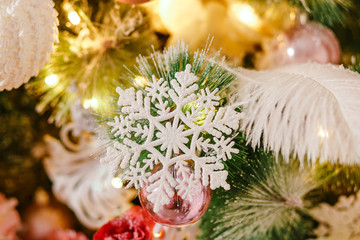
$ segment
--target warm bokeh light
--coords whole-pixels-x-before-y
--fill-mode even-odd
[[[121,179],[118,177],[114,177],[111,182],[112,186],[115,188],[119,189],[123,187],[123,183]]]
[[[254,10],[251,6],[244,4],[241,3],[237,3],[232,6],[233,13],[234,11],[239,20],[248,26],[254,28],[258,28],[260,24],[260,20],[258,16],[256,14]]]
[[[165,233],[163,225],[159,224],[161,223],[156,223],[153,229],[153,238],[157,238],[159,239],[164,238],[165,234]]]
[[[79,24],[81,20],[78,14],[76,13],[78,12],[72,11],[68,13],[68,18],[70,22],[74,25],[78,25]]]
[[[141,76],[137,76],[134,78],[134,82],[138,85],[143,88],[147,85],[148,80],[145,78]]]
[[[322,138],[327,138],[329,135],[328,131],[323,129],[321,126],[319,129],[318,135]]]
[[[162,231],[158,233],[153,233],[153,237],[156,238],[162,238],[164,234],[163,235],[163,231]]]
[[[294,48],[290,47],[287,49],[287,52],[288,56],[293,57],[295,53],[295,52]]]
[[[52,74],[50,75],[45,78],[45,82],[47,86],[52,87],[56,86],[57,85],[59,80],[58,81],[58,76],[56,74]]]
[[[92,99],[85,100],[83,104],[84,108],[87,109],[91,107],[92,109],[96,109],[98,106],[98,102],[96,98],[92,98]]]
[[[165,233],[164,229],[162,225],[158,223],[156,223],[153,229],[153,234],[152,232],[153,238],[161,239],[164,238],[165,234]]]

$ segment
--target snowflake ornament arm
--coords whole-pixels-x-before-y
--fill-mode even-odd
[[[208,88],[206,89],[207,90],[201,89],[201,92],[197,94],[198,99],[194,101],[194,104],[199,104],[199,109],[204,109],[204,113],[206,114],[211,110],[215,110],[215,106],[218,106],[219,104],[220,97],[215,95],[217,93],[218,89],[215,89],[212,93]]]
[[[118,149],[123,159],[118,166],[123,169],[122,179],[128,181],[127,187],[133,186],[138,189],[145,187],[148,193],[147,197],[154,205],[154,211],[158,210],[161,205],[168,204],[175,194],[191,199],[193,195],[199,192],[199,186],[203,185],[215,189],[219,187],[226,189],[230,188],[226,180],[228,174],[222,162],[231,159],[231,154],[239,151],[233,147],[234,144],[231,137],[239,127],[240,115],[234,108],[220,106],[219,88],[211,90],[207,87],[198,85],[198,76],[191,72],[191,65],[187,64],[184,69],[173,74],[174,79],[169,79],[167,75],[163,77],[152,76],[144,90],[135,92],[134,88],[123,90],[118,88],[119,98],[118,105],[120,114],[114,120],[108,124],[113,135],[112,141],[113,149]],[[157,69],[169,69],[171,65],[168,61],[165,65],[156,66]],[[115,157],[110,151],[104,158]],[[109,158],[106,162],[112,162]]]

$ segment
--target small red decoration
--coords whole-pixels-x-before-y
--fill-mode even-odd
[[[155,224],[151,219],[140,206],[134,206],[126,212],[124,214],[122,217],[115,219],[102,226],[94,235],[93,240],[151,240],[153,236],[152,235],[152,231]]]

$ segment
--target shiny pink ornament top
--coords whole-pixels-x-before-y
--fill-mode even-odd
[[[278,36],[269,44],[264,46],[265,50],[265,54],[258,59],[257,68],[262,69],[270,69],[291,64],[310,62],[309,61],[321,63],[328,63],[339,64],[341,59],[341,52],[339,43],[333,32],[329,29],[317,23],[311,22],[306,24],[296,26],[283,33]]]
[[[163,205],[160,208],[158,212],[154,212],[154,207],[152,202],[147,200],[147,193],[145,189],[146,188],[142,188],[139,195],[141,203],[147,213],[154,221],[163,225],[173,227],[183,227],[191,224],[195,222],[205,213],[209,206],[211,202],[212,190],[207,186],[201,186],[201,189],[199,193],[195,195],[190,200],[188,196],[184,199],[177,195],[175,195],[169,204]]]
[[[182,195],[181,191],[177,191],[176,185],[173,189],[175,194],[167,204],[162,205],[158,211],[155,211],[154,204],[147,199],[149,194],[146,189],[148,185],[146,185],[140,190],[139,197],[142,206],[148,215],[156,222],[166,226],[175,227],[183,227],[191,224],[197,221],[206,211],[211,203],[212,191],[209,186],[204,186],[199,178],[193,182],[195,186],[196,191],[192,194],[188,195]],[[179,174],[177,170],[175,170],[175,180],[180,181],[184,178],[189,178],[190,174],[195,171],[189,167],[187,167],[189,171],[184,177],[183,174]],[[152,192],[159,191],[159,187],[153,190]],[[158,167],[155,167],[153,175],[157,171]]]

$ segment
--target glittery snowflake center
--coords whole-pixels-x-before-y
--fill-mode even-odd
[[[226,179],[228,174],[221,162],[231,159],[231,154],[239,151],[233,147],[232,134],[238,129],[240,114],[231,107],[219,107],[220,96],[216,96],[218,89],[212,91],[208,88],[200,89],[197,83],[198,77],[191,72],[191,65],[187,64],[185,71],[175,73],[175,79],[168,81],[162,78],[158,79],[154,76],[143,91],[136,91],[132,88],[124,90],[118,87],[120,114],[113,121],[108,123],[115,139],[108,149],[107,154],[103,161],[108,162],[117,169],[119,165],[124,170],[122,174],[123,180],[128,181],[128,187],[142,188],[146,186],[149,193],[148,200],[154,203],[154,211],[158,210],[161,205],[168,204],[176,192],[183,198],[190,198],[199,192],[199,183],[214,189],[220,187],[229,189]],[[190,160],[194,164],[188,164]]]

